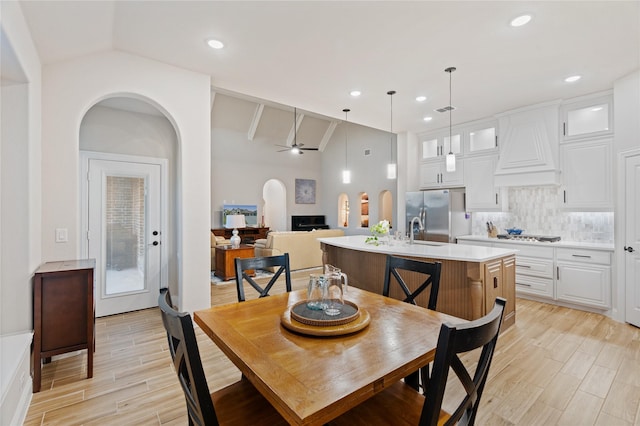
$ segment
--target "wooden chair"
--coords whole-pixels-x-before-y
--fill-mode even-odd
[[[406,296],[403,301],[417,305],[416,298],[430,286],[430,291],[427,309],[436,310],[441,270],[441,262],[427,262],[409,259],[388,255],[386,259],[385,276],[383,291],[383,295],[389,297],[392,279],[393,277]],[[416,372],[409,375],[405,378],[405,382],[418,391],[420,388],[420,382],[425,389],[429,378],[429,366],[427,365]],[[412,292],[400,274],[399,270],[411,271],[426,275],[426,277],[422,284]]]
[[[397,382],[331,422],[330,425],[346,425],[350,426],[380,424],[407,425],[451,425],[455,424],[474,425],[479,404],[486,382],[491,361],[494,353],[506,301],[497,297],[493,310],[482,318],[463,324],[454,325],[442,324],[437,346],[432,377],[427,386],[424,396],[403,382]],[[466,393],[452,414],[441,410],[450,367],[455,372]],[[472,376],[457,355],[471,351],[478,348],[483,348],[478,352],[478,360],[469,365],[477,365]]]
[[[284,271],[285,277],[286,292],[290,292],[292,288],[288,253],[284,253],[283,255],[262,257],[246,258],[235,258],[236,281],[238,301],[240,302],[245,301],[245,296],[244,292],[243,279],[246,279],[249,284],[258,292],[260,298],[267,296],[269,292],[280,276]],[[274,274],[264,288],[260,287],[253,278],[248,275],[245,271],[277,267]]]
[[[188,313],[179,312],[173,309],[169,297],[168,289],[164,288],[160,290],[158,302],[161,311],[163,323],[167,333],[169,348],[177,376],[185,396],[190,425],[274,425],[286,425],[287,423],[247,379],[243,379],[222,389],[210,394],[202,365],[191,317]]]

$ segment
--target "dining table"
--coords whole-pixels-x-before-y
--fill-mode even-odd
[[[194,312],[194,320],[241,372],[291,425],[321,425],[335,418],[406,376],[433,361],[440,329],[443,322],[458,323],[467,321],[451,316],[350,286],[345,293],[345,302],[357,307],[359,318],[349,325],[326,327],[298,323],[291,315],[291,308],[305,301],[307,296],[306,289],[246,301],[216,306]]]

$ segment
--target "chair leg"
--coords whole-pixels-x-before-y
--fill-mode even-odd
[[[404,378],[404,382],[409,386],[419,392],[420,390],[420,377],[419,370],[410,374]]]

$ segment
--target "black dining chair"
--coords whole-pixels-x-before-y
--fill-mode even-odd
[[[506,302],[504,298],[497,298],[491,312],[479,319],[465,323],[454,325],[446,323],[441,326],[434,362],[433,374],[427,386],[424,396],[403,382],[397,382],[329,423],[337,426],[346,425],[351,426],[379,424],[434,426],[439,425],[474,425],[481,397],[484,390],[497,341]],[[454,371],[464,390],[464,396],[460,398],[452,414],[441,409],[450,369]],[[469,371],[458,356],[478,348],[483,348],[470,354],[477,362],[469,362],[468,365],[475,366],[475,371]]]
[[[259,294],[259,298],[268,296],[270,291],[283,272],[285,275],[285,283],[286,291],[289,292],[292,290],[289,259],[289,253],[284,253],[283,255],[247,258],[235,258],[236,281],[238,302],[245,301],[245,297],[243,281],[246,280]],[[257,284],[256,281],[245,271],[261,269],[265,270],[268,268],[274,268],[274,274],[264,288]]]
[[[439,285],[441,270],[441,262],[427,262],[388,255],[386,259],[385,276],[383,288],[383,295],[389,297],[391,290],[391,284],[394,280],[402,290],[405,297],[403,301],[407,303],[417,305],[416,298],[428,288],[430,289],[427,309],[436,310],[439,289]],[[428,365],[405,377],[405,382],[417,390],[420,390],[420,382],[424,389],[429,379],[429,367]],[[425,277],[423,282],[412,292],[399,272],[404,270],[415,272],[420,274]]]
[[[168,289],[162,288],[158,301],[169,344],[169,350],[178,379],[184,393],[188,412],[189,425],[197,425],[204,426],[224,424],[235,425],[286,425],[287,423],[280,415],[246,378],[245,378],[213,393],[209,391],[201,360],[197,342],[191,318],[188,312],[179,312],[172,308]]]

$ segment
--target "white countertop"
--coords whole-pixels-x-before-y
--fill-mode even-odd
[[[458,237],[459,240],[472,241],[478,241],[496,243],[513,244],[514,246],[521,245],[528,245],[541,246],[565,248],[573,248],[584,249],[599,250],[614,251],[614,244],[602,243],[567,241],[563,240],[556,242],[549,242],[527,241],[494,238],[492,238],[486,236],[472,235],[467,235]]]
[[[338,247],[355,250],[378,253],[446,260],[452,260],[470,262],[483,262],[499,258],[517,253],[517,249],[507,249],[455,244],[422,242],[411,245],[407,243],[391,245],[376,245],[364,243],[367,236],[363,235],[353,235],[340,237],[318,238],[320,242]]]

